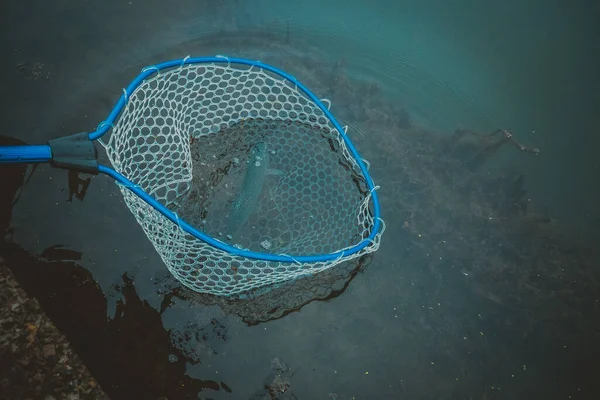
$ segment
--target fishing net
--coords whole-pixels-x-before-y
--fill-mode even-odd
[[[320,101],[315,101],[295,83],[260,67],[205,63],[189,64],[158,71],[127,95],[127,102],[107,141],[102,142],[115,169],[178,216],[176,224],[121,185],[121,191],[127,205],[172,274],[187,287],[198,292],[230,296],[254,290],[268,290],[279,283],[317,272],[377,250],[382,232],[373,232],[378,223],[373,210],[373,187],[344,139],[345,135]],[[181,228],[184,221],[210,238],[205,240]]]

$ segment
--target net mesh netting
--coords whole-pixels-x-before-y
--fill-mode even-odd
[[[291,83],[257,67],[241,68],[211,64],[188,64],[155,74],[146,80],[130,95],[105,147],[113,167],[188,223],[212,237],[234,247],[262,253],[301,256],[326,254],[353,247],[370,235],[374,223],[369,191],[365,179],[337,129],[318,106]],[[186,232],[126,188],[120,187],[126,203],[172,274],[187,287],[198,292],[229,296],[274,285],[300,276],[313,274],[340,263],[374,251],[378,248],[380,234],[361,251],[334,260],[317,262],[278,262],[242,257],[215,247]]]

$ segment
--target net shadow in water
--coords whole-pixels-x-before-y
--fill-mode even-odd
[[[314,301],[329,301],[343,294],[357,274],[365,270],[372,260],[372,255],[366,255],[357,260],[343,263],[335,267],[310,276],[304,277],[269,288],[262,293],[256,291],[249,293],[242,299],[230,299],[207,294],[199,294],[179,285],[172,277],[167,276],[160,281],[160,291],[163,296],[162,310],[168,308],[174,299],[184,300],[192,305],[200,305],[205,306],[218,305],[226,314],[238,316],[247,326],[253,326],[282,318],[289,314],[300,310],[306,305]],[[190,324],[187,329],[192,330],[196,328],[195,324]]]

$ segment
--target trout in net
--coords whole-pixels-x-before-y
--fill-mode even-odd
[[[233,236],[238,230],[247,220],[251,213],[256,209],[259,197],[262,191],[264,182],[267,175],[286,175],[283,171],[269,168],[269,160],[266,142],[259,142],[252,148],[250,157],[247,164],[246,173],[240,194],[233,203],[228,223],[228,233]]]

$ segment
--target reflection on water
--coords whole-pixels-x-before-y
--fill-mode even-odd
[[[364,256],[356,261],[344,263],[315,275],[301,278],[279,285],[269,290],[267,294],[256,293],[241,299],[230,299],[217,296],[196,293],[179,285],[175,280],[167,278],[163,282],[159,291],[164,297],[161,307],[163,310],[170,305],[177,299],[188,302],[192,305],[217,305],[226,313],[230,315],[237,315],[247,326],[252,326],[282,318],[289,314],[300,310],[306,305],[314,301],[328,301],[340,296],[359,272],[363,271],[367,267],[372,256]]]

